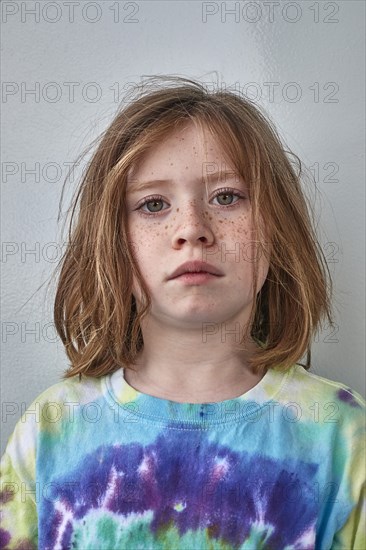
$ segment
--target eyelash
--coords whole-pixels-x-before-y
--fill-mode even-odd
[[[165,210],[161,210],[157,212],[147,212],[142,210],[142,207],[146,205],[147,203],[155,201],[160,201],[165,202],[160,195],[154,195],[146,198],[136,209],[141,214],[150,217],[160,215]],[[232,195],[238,197],[238,199],[242,199],[245,200],[245,197],[240,194],[233,189],[229,188],[224,188],[218,190],[212,198],[214,199],[218,196],[227,194],[228,195]],[[237,202],[227,205],[217,205],[220,207],[225,209],[236,206],[239,201],[235,201]]]

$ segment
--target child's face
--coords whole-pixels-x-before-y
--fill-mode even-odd
[[[252,262],[256,255],[260,258],[259,265],[257,292],[261,289],[268,272],[268,264],[251,230],[251,209],[244,182],[236,175],[223,176],[222,172],[233,170],[224,157],[220,146],[208,134],[203,138],[194,125],[190,124],[175,131],[164,141],[147,152],[130,176],[127,186],[127,199],[129,240],[142,276],[149,290],[152,302],[151,317],[170,326],[200,329],[203,323],[246,322],[252,305]],[[220,271],[221,276],[198,276],[171,278],[173,272],[185,262],[194,260],[206,262]],[[207,191],[203,177],[214,172],[221,172],[219,179],[208,182]],[[156,182],[143,189],[137,190],[135,185],[153,180],[171,180],[171,182]],[[138,304],[140,293],[135,280],[133,292]]]

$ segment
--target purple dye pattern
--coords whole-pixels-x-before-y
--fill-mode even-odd
[[[6,489],[0,492],[0,502],[1,504],[5,504],[12,500],[13,500],[15,492],[13,491],[8,488],[6,488]],[[1,534],[1,529],[0,532]]]
[[[6,546],[10,541],[10,533],[1,528],[0,529],[0,549],[2,549],[6,548]]]
[[[347,390],[340,388],[337,392],[337,397],[341,400],[347,403],[353,407],[360,407],[359,403],[355,400],[351,389],[348,388]]]
[[[9,532],[1,528],[0,529],[0,549],[5,549],[9,547],[7,546],[11,541],[11,537]],[[23,540],[17,545],[16,550],[35,550],[35,546],[28,540]]]
[[[275,527],[267,542],[268,548],[282,548],[291,544],[315,524],[318,507],[313,491],[315,485],[314,480],[319,465],[306,463],[295,459],[276,460],[258,455],[234,452],[228,447],[210,441],[201,433],[186,435],[172,429],[166,436],[160,434],[154,443],[144,447],[139,444],[101,446],[94,452],[85,456],[67,476],[52,480],[52,486],[42,509],[41,523],[45,525],[45,531],[39,543],[41,548],[52,548],[60,525],[60,515],[53,505],[57,501],[72,513],[75,519],[83,518],[91,509],[100,508],[125,516],[132,512],[139,513],[151,510],[155,513],[150,526],[152,532],[169,527],[172,522],[182,535],[190,529],[194,530],[207,528],[212,538],[222,538],[234,547],[243,543],[250,534],[251,526],[258,518],[258,508],[262,510],[264,521]],[[72,532],[69,527],[63,538],[63,549],[69,548]],[[178,512],[174,508],[178,501],[186,506]]]
[[[73,531],[72,525],[71,522],[68,522],[62,539],[61,544],[62,548],[68,548],[68,545],[70,542]]]

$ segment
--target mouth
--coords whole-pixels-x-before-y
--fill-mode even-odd
[[[201,284],[206,283],[212,280],[220,278],[220,276],[204,271],[198,272],[185,272],[177,276],[172,279],[183,283],[192,284]]]
[[[199,261],[191,261],[183,264],[174,271],[168,279],[176,279],[182,277],[186,277],[190,276],[195,277],[209,276],[214,277],[218,277],[223,276],[223,273],[216,267],[205,262]]]
[[[219,275],[216,275],[207,271],[187,271],[180,274],[172,278],[178,278],[182,276],[191,275],[193,276],[198,275],[206,274],[211,275],[216,277]]]

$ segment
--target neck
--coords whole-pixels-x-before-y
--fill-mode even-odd
[[[238,346],[243,334],[239,332],[240,322],[216,324],[210,322],[202,329],[185,329],[181,327],[162,327],[156,320],[148,319],[142,325],[144,347],[137,358],[135,372],[130,369],[125,369],[125,380],[135,389],[143,393],[174,401],[195,403],[216,402],[237,397],[254,387],[265,376],[255,374],[249,366],[249,359],[257,345],[251,339]]]

